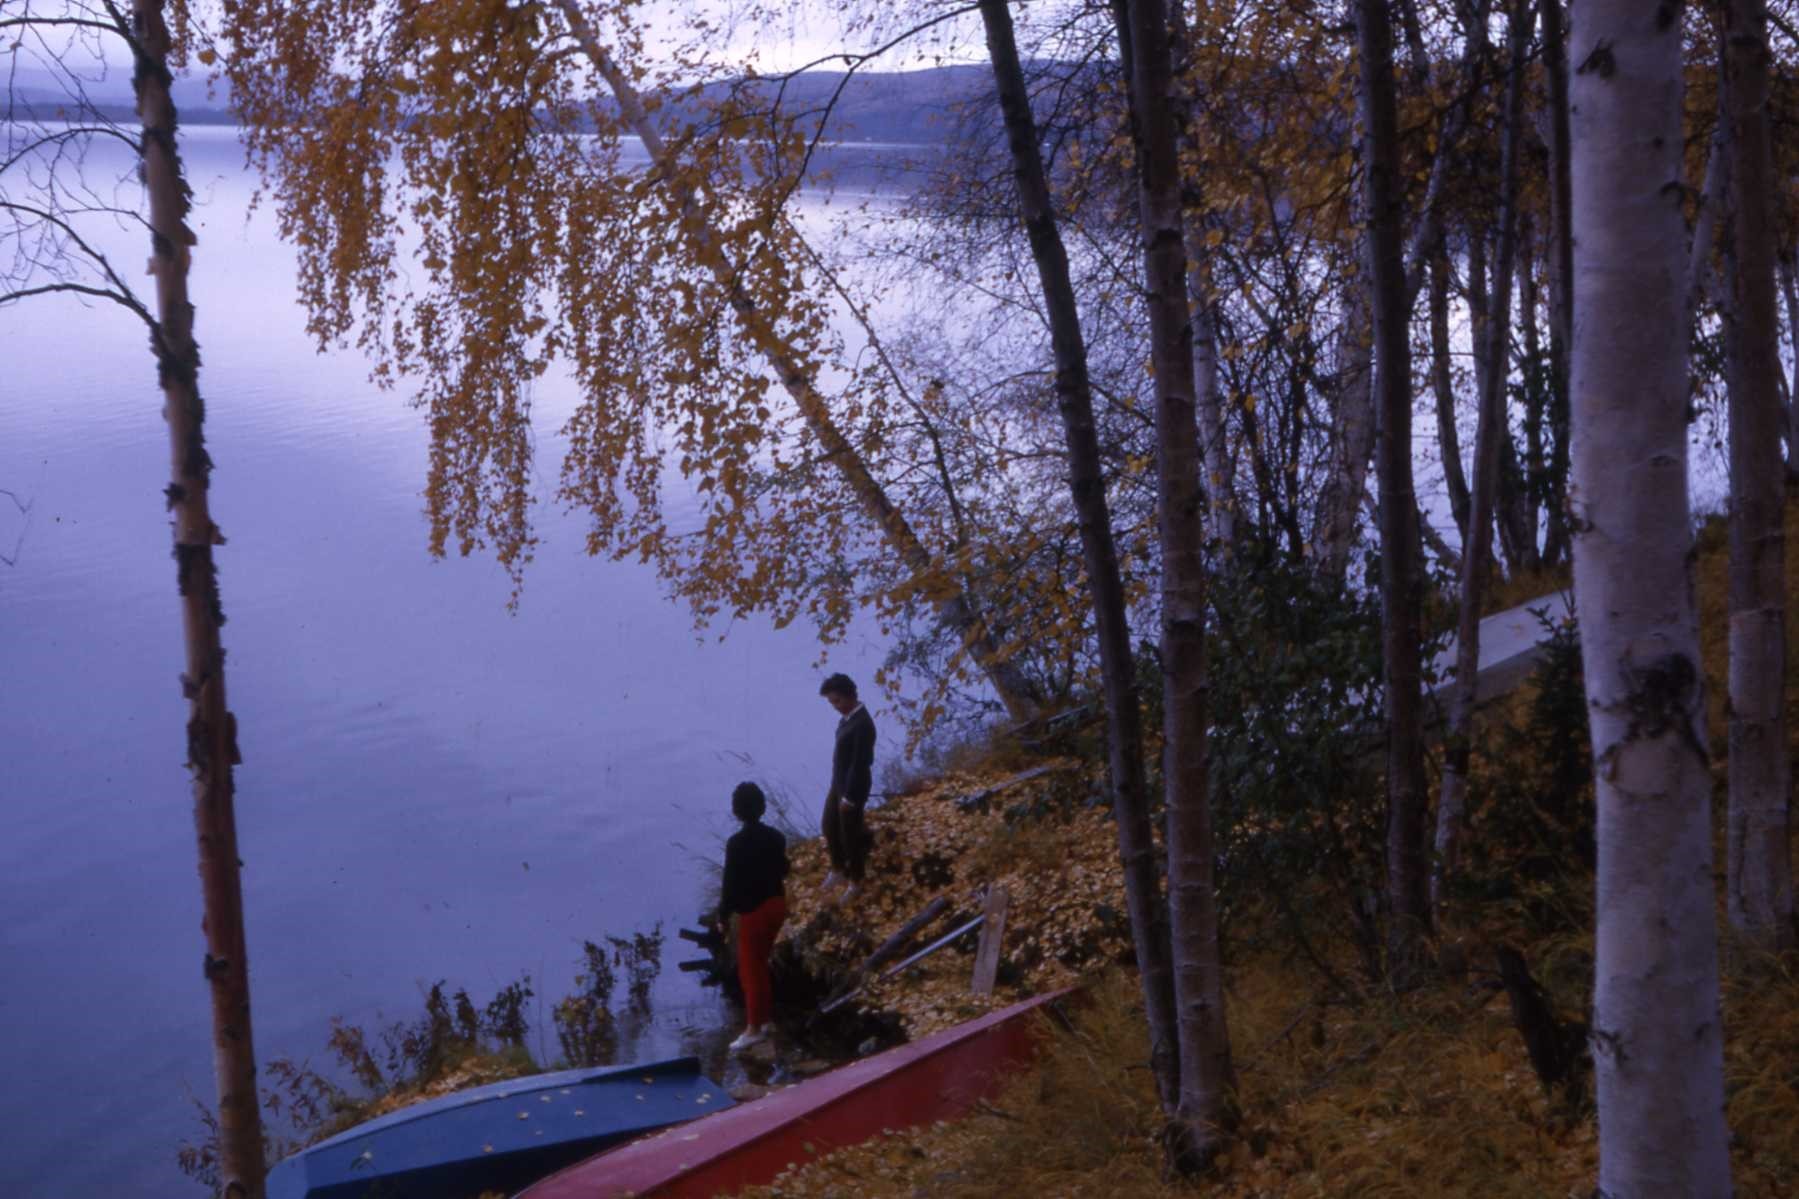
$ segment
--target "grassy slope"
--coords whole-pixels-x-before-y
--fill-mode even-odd
[[[752,1196],[1178,1195],[1253,1196],[1589,1196],[1596,1173],[1597,1145],[1593,1111],[1543,1094],[1503,996],[1479,969],[1399,997],[1375,992],[1349,1002],[1321,1000],[1318,978],[1273,949],[1231,966],[1230,1018],[1246,1116],[1242,1137],[1215,1179],[1182,1185],[1161,1178],[1155,1106],[1133,976],[1104,964],[1116,944],[1063,965],[1044,946],[1083,943],[1091,910],[1118,897],[1109,828],[1084,815],[1063,823],[944,817],[944,796],[976,788],[971,778],[943,783],[875,819],[888,836],[875,858],[879,883],[866,914],[869,935],[896,925],[929,895],[899,869],[930,850],[952,855],[961,885],[1000,872],[1025,895],[1026,926],[1007,952],[1040,958],[1003,997],[1043,988],[1082,968],[1094,982],[1095,1001],[1072,1032],[1050,1031],[1041,1067],[1019,1077],[990,1109],[955,1123],[901,1133],[797,1167]],[[1750,1198],[1799,1194],[1799,973],[1791,962],[1734,964],[1724,982],[1730,1119],[1738,1194]],[[1721,530],[1703,531],[1696,573],[1716,743],[1722,749],[1726,556]],[[980,1010],[965,994],[966,959],[951,959],[919,980],[896,984],[877,999],[904,1013],[913,1033],[929,1031]],[[1591,936],[1579,930],[1525,945],[1527,956],[1565,1015],[1584,1008]],[[1495,940],[1519,932],[1509,913],[1472,910],[1454,935],[1476,963]],[[1065,901],[1060,864],[1068,854],[1080,854],[1082,886]],[[1789,558],[1789,594],[1799,594],[1799,553]],[[802,883],[822,868],[802,856],[797,874]],[[1793,507],[1788,527],[1799,534],[1799,506]]]

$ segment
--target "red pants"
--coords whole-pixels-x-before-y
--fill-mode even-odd
[[[757,1028],[772,1021],[772,987],[768,964],[776,938],[787,914],[784,896],[776,895],[750,912],[740,915],[737,942],[739,980],[744,994],[747,1027]]]

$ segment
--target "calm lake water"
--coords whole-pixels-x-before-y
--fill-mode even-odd
[[[790,794],[804,822],[822,793],[835,717],[815,692],[823,669],[869,676],[883,649],[866,638],[832,650],[824,665],[812,631],[748,620],[698,636],[647,568],[587,558],[579,519],[539,506],[540,547],[516,615],[507,612],[508,581],[491,559],[430,560],[421,503],[427,430],[402,396],[373,389],[356,354],[315,355],[293,296],[293,260],[266,211],[246,220],[251,185],[230,129],[189,128],[184,148],[199,203],[193,281],[214,474],[231,703],[240,721],[239,815],[259,1059],[290,1056],[322,1065],[330,1017],[366,1024],[416,1015],[431,980],[467,986],[478,1002],[528,971],[549,1055],[548,1006],[571,988],[581,940],[662,926],[671,936],[643,1054],[668,1052],[728,1018],[708,991],[672,966],[684,947],[671,933],[697,912],[708,866],[730,828],[728,790],[746,776]],[[167,438],[144,332],[120,311],[53,299],[0,309],[0,485],[32,503],[26,518],[1,497],[0,585],[0,1094],[0,1195],[51,1197],[200,1194],[174,1167],[177,1143],[200,1132],[191,1100],[213,1098],[190,787],[183,763],[182,647],[166,514]],[[552,378],[538,388],[540,493],[549,500],[571,390]],[[135,233],[115,241],[132,277],[146,254]],[[902,737],[890,721],[882,761]]]

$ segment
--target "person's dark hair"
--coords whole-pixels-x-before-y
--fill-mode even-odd
[[[845,673],[834,673],[825,679],[820,688],[819,695],[824,696],[834,694],[841,695],[853,700],[857,698],[857,686]]]
[[[764,793],[758,785],[752,782],[745,781],[737,785],[732,794],[732,810],[735,817],[744,822],[759,819],[766,811],[766,799]]]

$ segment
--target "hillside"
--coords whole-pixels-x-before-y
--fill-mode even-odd
[[[1555,795],[1559,755],[1585,742],[1543,737],[1541,723],[1570,679],[1549,673],[1491,713],[1478,731],[1477,778],[1483,784],[1470,842],[1485,842],[1443,924],[1438,973],[1400,995],[1362,975],[1348,946],[1281,917],[1291,898],[1255,897],[1227,934],[1228,1008],[1243,1114],[1239,1139],[1212,1181],[1193,1187],[1164,1178],[1139,995],[1124,944],[1105,901],[1117,888],[1108,827],[1070,798],[1099,783],[1098,767],[1008,792],[1001,812],[974,818],[949,802],[1019,766],[1008,759],[984,774],[943,781],[873,816],[886,854],[875,890],[849,923],[801,900],[791,934],[814,950],[843,942],[846,922],[859,929],[858,944],[878,940],[933,892],[900,864],[939,861],[933,883],[1001,879],[1026,894],[1024,927],[1007,937],[1014,966],[1007,998],[1084,976],[1092,999],[1068,1029],[1048,1028],[1040,1066],[1013,1080],[1003,1097],[965,1120],[896,1134],[792,1168],[772,1185],[742,1192],[756,1199],[841,1195],[978,1197],[1004,1193],[1261,1197],[1382,1195],[1587,1196],[1597,1172],[1597,1130],[1584,1055],[1556,1085],[1542,1082],[1520,1029],[1518,991],[1538,988],[1557,1027],[1582,1044],[1592,971],[1591,866],[1576,849],[1593,800],[1589,783]],[[1723,984],[1728,1107],[1737,1195],[1762,1199],[1799,1194],[1799,971],[1794,963],[1728,954]],[[948,955],[869,998],[916,1035],[966,1019],[984,1006],[966,994],[967,960]],[[1725,678],[1724,594],[1728,557],[1720,524],[1702,530],[1696,571],[1706,672],[1720,722]],[[1719,885],[1722,892],[1724,738],[1715,724]],[[1789,611],[1799,599],[1799,573],[1789,560]],[[1521,981],[1502,964],[1509,948],[1527,972]],[[823,869],[802,849],[799,875]],[[1789,509],[1789,539],[1799,535],[1799,505]]]

